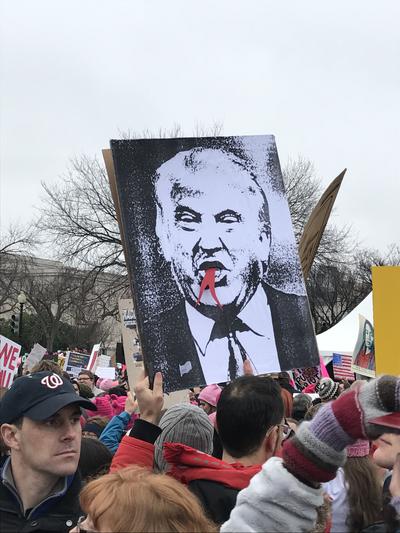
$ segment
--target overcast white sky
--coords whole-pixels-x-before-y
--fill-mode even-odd
[[[290,1],[282,0],[201,0],[0,0],[0,94],[1,202],[0,222],[3,229],[12,221],[31,219],[41,196],[40,180],[49,182],[59,179],[71,157],[82,154],[101,156],[101,148],[108,146],[109,138],[118,138],[121,131],[168,128],[177,123],[191,136],[196,122],[208,127],[216,121],[223,122],[223,134],[275,134],[282,165],[291,156],[301,154],[314,162],[318,174],[326,185],[345,167],[349,169],[337,200],[335,218],[340,223],[350,224],[364,244],[384,249],[387,244],[400,241],[399,205],[400,191],[399,141],[400,137],[400,0],[323,2],[319,0]]]

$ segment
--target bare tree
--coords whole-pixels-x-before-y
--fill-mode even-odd
[[[37,338],[45,336],[47,349],[52,350],[55,339],[63,323],[69,325],[69,331],[71,335],[71,342],[76,341],[79,334],[96,334],[101,341],[109,330],[109,326],[103,321],[108,317],[115,316],[118,303],[118,294],[112,292],[112,287],[117,286],[114,277],[118,280],[119,284],[123,284],[123,280],[120,276],[100,274],[94,271],[84,271],[66,266],[59,262],[44,260],[26,256],[13,256],[9,254],[10,261],[4,266],[2,279],[6,277],[9,281],[8,303],[10,311],[16,305],[18,294],[22,289],[26,296],[26,313],[36,316],[38,325]],[[15,260],[18,260],[18,269],[14,272]]]
[[[115,210],[110,191],[108,180],[104,166],[96,159],[90,159],[86,156],[73,160],[67,173],[59,184],[50,186],[42,184],[46,194],[41,211],[42,215],[38,223],[38,227],[47,237],[47,242],[57,246],[58,258],[70,264],[93,269],[100,271],[112,268],[117,271],[125,268],[122,246]]]
[[[158,139],[184,137],[185,134],[180,124],[175,123],[171,128],[161,128],[155,133],[148,129],[142,130],[141,134],[134,130],[128,130],[120,132],[120,137],[125,140],[136,139],[145,139],[160,138]],[[204,137],[208,136],[211,137],[220,136],[223,131],[223,125],[221,122],[217,121],[210,126],[206,126],[201,123],[196,123],[191,134],[195,137]]]
[[[30,227],[23,227],[19,225],[11,224],[4,232],[0,230],[0,260],[6,254],[29,254],[37,244],[37,240],[34,235],[34,230]]]
[[[17,225],[10,225],[5,232],[0,232],[0,315],[10,312],[15,307],[16,303],[15,287],[21,276],[21,268],[23,268],[23,258],[33,252],[37,243],[37,239],[35,239],[33,229],[29,228],[25,228]]]
[[[397,244],[392,244],[383,253],[375,249],[365,249],[357,251],[355,255],[355,259],[359,276],[362,281],[372,288],[372,279],[371,266],[400,266],[400,246]]]
[[[307,288],[311,311],[313,316],[316,333],[318,334],[323,332],[336,324],[357,306],[365,297],[370,291],[370,286],[361,280],[357,275],[357,269],[342,265],[321,265],[312,269],[307,285]]]

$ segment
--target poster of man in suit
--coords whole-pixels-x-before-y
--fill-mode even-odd
[[[210,383],[230,381],[241,374],[244,360],[249,359],[256,374],[318,365],[318,352],[282,178],[274,137],[270,136],[128,140],[111,142],[128,263],[143,354],[150,374],[158,370],[163,373],[165,389],[169,391]]]

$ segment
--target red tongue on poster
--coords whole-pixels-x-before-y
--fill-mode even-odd
[[[217,297],[215,289],[215,276],[216,268],[210,268],[205,271],[205,274],[201,284],[198,298],[195,305],[199,305],[205,289],[209,288],[211,295],[218,306],[221,310],[223,306],[222,306]]]

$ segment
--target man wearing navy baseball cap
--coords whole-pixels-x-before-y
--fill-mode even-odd
[[[80,407],[96,410],[93,403],[77,395],[71,382],[51,372],[38,372],[16,380],[0,402],[0,431],[5,444],[10,450],[10,454],[4,462],[0,470],[0,517],[1,531],[69,531],[77,522],[80,515],[79,496],[81,481],[77,471],[81,442]]]

